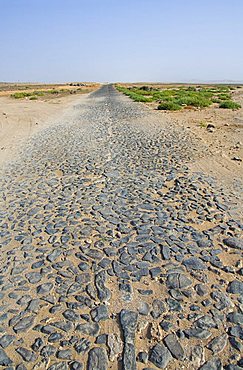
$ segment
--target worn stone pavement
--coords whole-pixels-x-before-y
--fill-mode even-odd
[[[179,128],[165,120],[164,124],[158,121],[157,115],[138,103],[133,102],[108,85],[91,94],[77,105],[70,120],[44,130],[31,139],[22,151],[20,158],[6,168],[1,175],[2,200],[0,218],[1,259],[0,268],[0,369],[78,369],[99,370],[114,369],[135,370],[169,369],[236,370],[242,368],[243,311],[242,224],[230,215],[230,201],[204,174],[191,174],[186,163],[207,150],[188,130]]]

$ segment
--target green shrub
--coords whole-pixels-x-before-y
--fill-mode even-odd
[[[11,94],[11,97],[16,98],[14,99],[19,99],[31,96],[32,95],[31,93],[23,92],[18,92]]]
[[[44,96],[44,95],[46,91],[37,91],[39,90],[35,91],[31,94],[38,96]]]
[[[180,105],[175,103],[176,102],[172,102],[168,101],[169,102],[161,102],[158,106],[158,110],[165,110],[174,111],[182,109]]]
[[[190,86],[187,88],[187,91],[196,91],[196,87]]]
[[[223,101],[219,106],[219,108],[228,109],[234,109],[232,110],[240,109],[241,107],[241,105],[240,104],[230,100],[226,100],[228,101]]]
[[[183,105],[188,106],[199,107],[201,108],[210,106],[212,103],[210,100],[203,97],[197,96],[186,96],[176,99],[175,98],[175,103],[182,106]]]
[[[155,101],[159,103],[159,109],[164,110],[178,110],[184,107],[191,107],[189,106],[200,108],[208,107],[214,103],[219,104],[223,108],[238,109],[240,106],[232,101],[232,97],[230,93],[231,87],[223,85],[207,86],[197,86],[197,88],[193,86],[181,86],[172,88],[163,88],[159,89],[148,86],[142,86],[140,87],[134,86],[126,88],[122,86],[116,85],[117,90],[125,94],[135,101],[142,102],[150,102]],[[221,104],[225,102],[227,104]]]
[[[220,99],[216,98],[212,98],[212,102],[215,103],[221,103],[222,101]]]
[[[223,93],[218,95],[218,99],[223,100],[231,100],[231,95],[226,93]]]
[[[131,93],[127,94],[130,98],[137,102],[151,102],[152,100],[152,98],[148,98],[142,95],[136,94],[137,93],[133,93],[129,92]]]
[[[38,99],[37,96],[33,96],[35,95],[31,96],[30,96],[29,100],[37,100]]]

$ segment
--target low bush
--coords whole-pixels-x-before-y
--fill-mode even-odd
[[[152,98],[145,97],[145,96],[134,93],[131,93],[131,91],[128,95],[130,98],[137,102],[151,102],[152,100]]]
[[[59,90],[50,90],[49,92],[52,94],[58,94],[59,92]]]
[[[24,92],[18,92],[14,93],[10,96],[16,99],[20,99],[22,98],[29,97],[33,94],[25,92]]]
[[[210,106],[212,103],[209,99],[199,96],[186,96],[176,99],[175,98],[175,103],[179,104],[180,105],[196,107],[201,108]]]
[[[40,91],[36,90],[38,91],[34,91],[32,94],[36,96],[45,96],[43,95],[47,92],[45,91]]]
[[[241,105],[240,104],[230,100],[226,100],[228,101],[222,101],[224,102],[220,103],[219,108],[228,109],[234,109],[232,110],[240,109],[241,107]]]
[[[231,95],[226,93],[222,93],[224,94],[219,94],[217,97],[218,99],[223,100],[231,100]]]
[[[214,103],[218,103],[218,104],[222,102],[223,101],[218,98],[212,98],[212,102]]]
[[[135,86],[127,87],[116,85],[117,90],[128,96],[135,101],[140,102],[157,102],[159,105],[158,109],[163,110],[178,110],[182,108],[189,108],[193,107],[198,108],[203,108],[208,107],[214,103],[218,103],[221,108],[238,109],[240,106],[232,101],[232,97],[230,93],[231,87],[222,85],[218,86],[184,86],[157,89],[147,85],[139,87]]]
[[[182,107],[178,104],[177,104],[174,102],[166,101],[168,102],[161,102],[158,106],[158,110],[163,110],[176,111],[181,109]]]

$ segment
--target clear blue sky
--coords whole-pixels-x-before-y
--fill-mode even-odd
[[[243,0],[0,0],[0,81],[64,82],[69,81],[180,81],[243,80]]]

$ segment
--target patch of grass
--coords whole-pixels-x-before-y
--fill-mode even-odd
[[[223,94],[220,94],[216,97],[220,100],[231,100],[231,95],[226,93],[221,93]]]
[[[210,106],[212,103],[212,101],[202,96],[187,96],[176,99],[175,98],[175,102],[181,106],[189,106],[201,108]]]
[[[229,101],[233,103],[234,108],[230,109],[238,109],[232,100],[231,92],[232,88],[231,86],[222,85],[218,86],[218,85],[208,87],[204,86],[183,86],[167,88],[154,88],[150,86],[146,86],[137,87],[139,86],[124,87],[117,84],[116,89],[128,96],[135,101],[142,102],[157,102],[159,105],[158,109],[163,110],[177,110],[188,107],[203,108],[209,107],[214,103],[221,105],[222,102],[227,102]]]
[[[205,128],[207,125],[208,124],[204,121],[200,121],[199,125],[201,128]]]
[[[140,94],[138,93],[138,89],[132,89],[134,90],[128,89],[120,86],[116,86],[117,90],[123,93],[128,96],[132,99],[137,102],[151,102],[152,100],[152,98],[145,97],[144,94]]]
[[[35,100],[38,98],[36,97],[41,97],[50,94],[57,94],[61,92],[62,92],[62,90],[58,90],[54,89],[56,90],[38,90],[31,92],[26,92],[20,91],[22,92],[16,92],[11,95],[12,98],[18,99],[29,98],[29,100]],[[64,90],[63,90],[64,92],[66,91]]]
[[[50,90],[49,93],[53,94],[57,94],[61,91],[57,90],[53,89],[54,90]]]
[[[158,106],[158,110],[163,110],[176,111],[181,109],[182,108],[181,105],[174,103],[176,102],[170,101],[165,102],[167,101],[163,102],[161,102]]]
[[[223,101],[218,98],[212,98],[212,102],[214,103],[218,103],[218,104],[222,102]]]
[[[231,100],[225,100],[227,101],[222,101],[224,102],[220,103],[219,108],[227,109],[231,109],[236,110],[241,108],[241,105],[240,104],[235,102]]]
[[[38,91],[34,91],[32,94],[36,96],[44,96],[46,92],[44,91],[40,91],[36,90]]]
[[[12,94],[11,93],[11,97],[15,98],[16,99],[21,99],[26,97],[30,97],[32,95],[31,93],[23,92],[17,92]]]
[[[152,102],[152,98],[145,97],[145,96],[134,93],[131,92],[128,96],[134,100],[134,101],[139,102]]]

